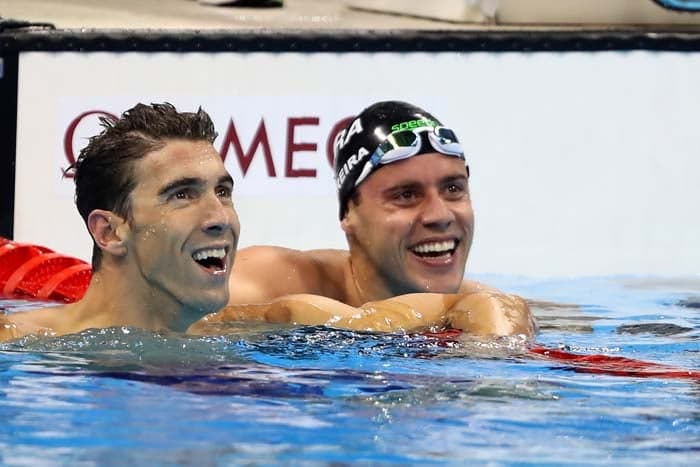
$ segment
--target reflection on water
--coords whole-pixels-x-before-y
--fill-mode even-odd
[[[680,307],[681,306],[689,308],[700,309],[700,296],[695,296],[697,297],[691,297],[679,300],[677,303]]]
[[[580,305],[550,302],[538,300],[529,300],[528,304],[537,318],[539,329],[541,331],[553,330],[574,332],[581,333],[589,333],[594,332],[591,323],[604,318],[594,315],[594,311],[589,309],[584,311]]]
[[[692,328],[681,326],[671,323],[641,323],[639,324],[632,324],[619,326],[616,330],[619,333],[636,334],[649,333],[658,336],[671,336],[693,331]]]
[[[589,464],[598,460],[628,465],[693,464],[700,449],[700,383],[696,380],[622,377],[574,372],[569,364],[530,355],[525,342],[516,338],[485,342],[448,334],[370,334],[311,327],[301,328],[235,323],[224,328],[220,337],[190,337],[173,333],[153,333],[131,328],[90,330],[74,335],[49,338],[28,337],[0,345],[0,465],[108,465],[130,463],[141,465],[313,464],[351,463],[368,464]],[[682,302],[700,294],[685,283],[656,282],[647,287],[638,279],[624,282],[601,279],[549,282],[487,280],[534,300],[532,307],[541,324],[537,344],[584,353],[626,357],[697,369],[700,355],[700,314]],[[26,304],[1,302],[12,309]]]

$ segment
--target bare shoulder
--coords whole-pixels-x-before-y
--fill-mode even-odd
[[[4,313],[0,313],[0,341],[6,341],[32,334],[52,335],[59,326],[59,321],[64,306],[58,306],[56,307],[44,308],[37,310],[18,312],[10,314]]]
[[[259,245],[243,248],[238,250],[235,257],[234,270],[249,266],[248,263],[261,264],[275,263],[282,260],[289,259],[297,250],[274,246]]]
[[[301,268],[301,273],[327,272],[335,267],[340,267],[343,261],[347,259],[347,252],[342,250],[311,250],[305,251],[275,246],[251,246],[237,251],[233,270],[233,274],[241,272],[257,274],[274,275],[281,275],[293,268]]]
[[[5,341],[11,340],[22,336],[21,335],[17,323],[8,315],[4,312],[0,312],[0,342]]]
[[[317,250],[310,250],[305,252],[315,264],[317,268],[321,269],[325,273],[330,274],[334,274],[338,271],[343,270],[349,259],[349,253],[347,250],[329,249],[319,249]]]
[[[270,300],[283,295],[303,293],[324,294],[329,284],[334,282],[333,278],[341,274],[343,260],[347,258],[347,252],[340,250],[314,250],[304,251],[274,246],[252,246],[240,250],[236,256],[230,280],[230,304],[255,303]]]
[[[317,261],[332,261],[336,257],[348,253],[343,250],[322,249],[316,250],[301,250],[277,246],[263,245],[257,245],[240,249],[236,254],[234,269],[249,266],[249,263],[262,264],[277,264],[281,262],[292,264],[307,264]]]

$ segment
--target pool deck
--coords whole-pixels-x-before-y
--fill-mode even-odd
[[[416,8],[427,9],[424,3],[412,0],[285,0],[282,8],[259,8],[206,5],[204,1],[188,0],[0,0],[0,18],[38,23],[51,23],[58,29],[141,30],[157,29],[180,30],[248,30],[255,29],[316,30],[320,29],[411,30],[521,30],[563,29],[575,30],[620,28],[663,29],[700,30],[700,14],[678,13],[663,9],[651,1],[637,0],[558,0],[554,4],[549,0],[482,0],[486,5],[484,10],[477,8],[468,9],[466,0],[441,0],[435,3],[440,10],[421,12]],[[412,11],[434,18],[405,16],[395,13],[412,2],[417,6]],[[488,2],[499,7],[495,14],[489,17]],[[455,20],[440,20],[441,17]],[[486,10],[486,16],[479,14]]]

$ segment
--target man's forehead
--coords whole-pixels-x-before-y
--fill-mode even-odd
[[[136,162],[134,166],[134,179],[137,184],[142,183],[147,184],[164,182],[164,179],[172,179],[180,177],[203,178],[219,178],[227,174],[223,161],[218,153],[208,141],[169,141],[160,149],[150,152]]]
[[[366,183],[373,179],[378,180],[391,180],[403,178],[428,179],[440,178],[452,176],[467,176],[466,166],[464,160],[456,157],[433,152],[418,155],[402,160],[379,166],[374,173],[369,176]]]
[[[213,158],[221,162],[221,157],[210,142],[198,140],[194,141],[186,140],[166,140],[163,146],[146,154],[141,160],[156,166],[168,165],[174,162],[179,164],[194,163],[199,163],[203,159]]]

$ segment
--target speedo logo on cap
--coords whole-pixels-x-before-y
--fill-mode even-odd
[[[405,121],[391,126],[392,133],[393,132],[405,130],[412,129],[425,126],[434,127],[439,126],[439,123],[436,121],[428,119],[417,119],[413,120]]]

